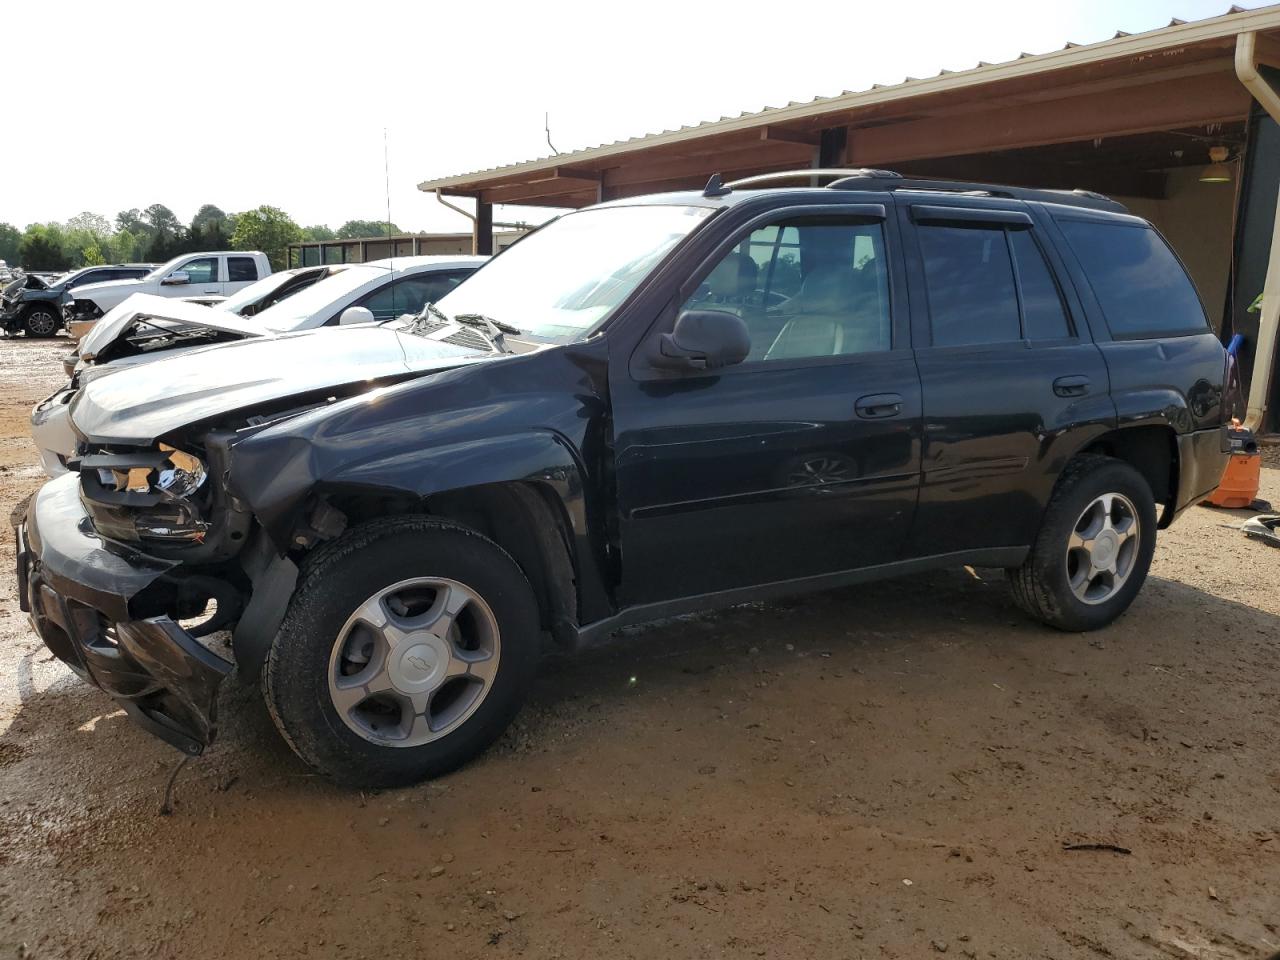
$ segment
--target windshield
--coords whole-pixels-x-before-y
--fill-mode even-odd
[[[567,215],[534,233],[484,267],[437,303],[449,317],[477,313],[537,337],[560,342],[575,340],[607,318],[671,250],[681,240],[713,212],[710,208],[657,205],[597,208]]]
[[[375,279],[392,276],[390,270],[367,265],[355,265],[317,282],[294,295],[256,314],[254,319],[272,330],[291,330],[300,318],[308,318],[335,305]]]
[[[243,288],[234,295],[222,301],[216,305],[215,309],[237,313],[247,306],[259,301],[294,279],[296,273],[292,271],[284,271],[271,274]]]

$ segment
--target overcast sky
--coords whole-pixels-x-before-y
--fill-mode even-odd
[[[267,203],[282,207],[302,225],[384,217],[383,130],[389,144],[392,219],[404,229],[468,229],[468,223],[415,189],[418,181],[547,155],[543,115],[549,112],[552,141],[561,152],[740,112],[955,69],[1058,49],[1068,40],[1083,43],[1225,12],[1228,0],[1082,0],[1064,5],[1035,2],[755,3],[644,2],[525,2],[287,3],[228,0],[204,4],[53,2],[7,4],[0,19],[1,63],[10,96],[0,164],[0,220],[22,227],[35,220],[64,220],[86,209],[112,217],[121,209],[164,203],[186,222],[203,202],[234,212]],[[498,219],[547,214],[506,207]]]

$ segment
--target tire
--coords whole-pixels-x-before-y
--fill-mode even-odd
[[[1015,603],[1032,617],[1049,626],[1066,631],[1092,631],[1108,625],[1127,610],[1145,580],[1154,553],[1157,521],[1154,497],[1144,477],[1129,464],[1110,457],[1088,454],[1074,458],[1059,477],[1035,542],[1022,566],[1007,571]],[[1130,515],[1137,526],[1133,546],[1113,545],[1121,534],[1112,537],[1109,546],[1102,538],[1086,541],[1099,527],[1098,518],[1106,513],[1104,496],[1112,499],[1111,526],[1120,531]],[[1093,559],[1111,559],[1117,573],[1100,572],[1096,580],[1089,578]],[[1090,542],[1096,555],[1083,548],[1071,549],[1073,532],[1081,536],[1075,543]]]
[[[428,517],[383,518],[358,527],[316,551],[306,563],[280,629],[268,653],[262,681],[265,700],[279,731],[299,757],[319,772],[349,785],[374,788],[406,785],[449,772],[481,753],[504,731],[519,710],[534,677],[539,652],[540,622],[533,590],[517,563],[495,543],[467,528]],[[391,689],[340,710],[337,697],[357,698],[381,685],[378,678],[352,692],[339,685],[358,680],[382,662],[382,680],[410,687],[434,675],[453,649],[478,658],[489,652],[483,663],[428,694],[430,706],[421,711],[401,689]],[[469,597],[449,636],[483,635],[471,653],[457,642],[406,631],[410,623],[421,623],[445,601],[432,592],[437,581],[448,595]],[[393,604],[400,606],[384,630],[402,629],[395,644],[355,613],[376,608],[384,618]],[[457,715],[441,734],[429,730],[437,700],[446,700]],[[473,672],[493,672],[482,693],[474,693]],[[353,665],[348,655],[365,658]]]
[[[27,337],[40,338],[49,338],[55,336],[62,325],[61,317],[56,309],[46,304],[40,303],[28,307],[23,318],[23,324]]]

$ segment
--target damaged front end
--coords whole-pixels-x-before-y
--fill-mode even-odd
[[[234,665],[202,644],[197,636],[208,633],[208,621],[195,629],[185,629],[178,620],[200,618],[213,600],[217,620],[229,592],[215,581],[179,575],[179,563],[136,551],[100,538],[80,494],[77,476],[69,475],[46,484],[33,499],[24,522],[17,527],[17,573],[20,603],[47,648],[81,677],[109,693],[141,726],[188,754],[200,754],[216,736],[216,700],[218,687]]]

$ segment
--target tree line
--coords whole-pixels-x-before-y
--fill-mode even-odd
[[[268,255],[275,269],[284,268],[287,248],[290,243],[381,236],[401,233],[398,227],[385,221],[351,220],[334,230],[325,225],[299,226],[285,211],[266,204],[252,210],[229,214],[212,204],[202,205],[188,225],[181,222],[169,207],[158,203],[143,209],[134,208],[118,212],[114,220],[86,211],[64,222],[30,223],[23,231],[8,223],[0,223],[0,259],[30,271],[61,271],[105,263],[148,262],[161,263],[184,253],[218,249],[261,250]]]

